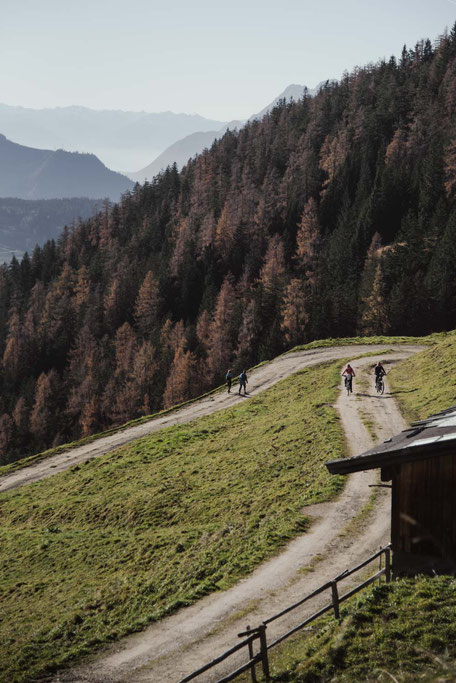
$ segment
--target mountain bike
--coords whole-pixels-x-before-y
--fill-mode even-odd
[[[346,374],[344,379],[345,383],[345,387],[347,391],[347,395],[349,396],[352,391],[352,382],[353,378],[352,375],[350,375]]]
[[[384,384],[383,377],[381,376],[377,376],[376,381],[376,387],[377,393],[382,394],[384,393]]]

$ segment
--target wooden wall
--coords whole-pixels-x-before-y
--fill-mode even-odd
[[[446,571],[456,567],[456,452],[455,455],[436,457],[420,461],[398,465],[395,469],[392,479],[392,532],[393,562],[406,571],[408,561],[412,571],[419,571],[420,565],[424,563],[429,571],[438,567],[445,567]],[[432,557],[441,561],[433,562]]]

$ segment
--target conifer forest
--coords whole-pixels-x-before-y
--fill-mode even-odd
[[[235,373],[302,343],[318,338],[389,333],[419,335],[456,327],[456,28],[435,42],[423,41],[394,58],[347,72],[340,82],[328,82],[316,96],[281,103],[262,119],[251,121],[238,131],[230,131],[181,170],[171,166],[152,181],[125,194],[119,204],[107,205],[96,216],[65,230],[61,237],[0,268],[0,462],[4,463],[49,447],[94,433],[196,396],[222,382],[229,366]]]

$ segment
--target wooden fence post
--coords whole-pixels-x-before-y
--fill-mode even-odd
[[[257,683],[255,667],[255,664],[253,663],[250,670],[252,683]],[[252,659],[254,655],[253,650],[253,644],[250,640],[249,644],[248,642],[249,659]],[[248,634],[250,631],[250,625],[247,625],[246,630]]]
[[[340,616],[339,609],[339,598],[338,594],[337,581],[332,581],[331,587],[332,593],[332,598],[334,613],[336,619],[339,620]]]
[[[264,676],[266,680],[269,680],[270,675],[269,670],[269,666],[267,649],[266,630],[266,626],[263,622],[259,627],[260,648],[262,663],[262,667]]]
[[[391,580],[391,551],[388,547],[385,551],[385,579],[388,584]]]

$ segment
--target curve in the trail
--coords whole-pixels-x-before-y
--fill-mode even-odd
[[[309,531],[291,542],[283,552],[257,568],[250,576],[226,591],[213,594],[136,634],[123,639],[84,665],[57,675],[53,683],[174,683],[238,642],[237,635],[248,624],[255,625],[307,594],[345,569],[358,563],[388,540],[390,503],[388,493],[382,489],[366,525],[353,537],[347,533],[347,526],[369,501],[372,491],[369,486],[377,481],[376,472],[361,472],[350,476],[342,494],[334,501],[304,509],[303,514],[314,516],[314,522]],[[378,397],[371,387],[358,392],[355,385],[353,394],[349,399],[341,392],[337,405],[351,454],[356,454],[371,447],[374,442],[365,425],[368,421],[376,426],[376,441],[383,440],[406,427],[393,397],[388,392]],[[388,363],[405,358],[420,349],[416,347],[367,346],[341,347],[284,356],[252,375],[252,384],[264,388],[301,368],[325,361],[375,351],[394,350],[388,357]],[[273,638],[296,624],[327,601],[327,596],[322,596],[309,606],[292,613],[268,627],[268,638]],[[202,677],[198,681],[215,681],[246,659],[233,660]],[[353,362],[358,376],[362,376],[373,359],[365,358]]]
[[[90,443],[57,454],[0,478],[0,493],[12,489],[52,476],[82,462],[103,455],[139,438],[165,427],[187,422],[231,406],[236,401],[243,400],[236,391],[230,394],[221,392],[194,402],[175,411],[110,435],[98,439]],[[387,349],[400,349],[411,354],[423,347],[396,345],[365,345],[333,347],[286,354],[254,370],[249,379],[249,395],[254,395],[270,387],[287,376],[303,368],[323,362],[360,354],[371,351],[383,351]]]

